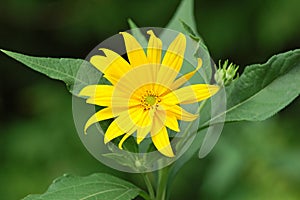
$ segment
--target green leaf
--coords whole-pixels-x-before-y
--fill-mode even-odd
[[[206,121],[199,129],[200,130],[208,126],[210,122],[211,122],[217,126],[225,122],[242,121],[262,121],[274,115],[294,100],[300,93],[300,49],[291,51],[273,56],[264,64],[256,64],[246,67],[242,75],[227,88],[226,87],[227,95],[227,106],[225,110],[215,114],[212,118]],[[199,157],[204,157],[210,152],[218,139],[219,135],[213,134],[207,134],[199,152]],[[214,98],[219,96],[217,94]]]
[[[291,51],[274,56],[264,64],[256,64],[246,67],[244,73],[226,89],[227,93],[227,107],[225,111],[220,111],[220,113],[216,113],[212,119],[204,115],[204,113],[209,113],[209,109],[211,105],[207,102],[200,115],[207,119],[201,122],[195,139],[187,151],[173,165],[170,171],[169,184],[171,183],[179,169],[195,154],[197,150],[201,147],[199,154],[200,158],[206,156],[211,150],[218,139],[219,134],[213,135],[220,132],[218,131],[212,131],[204,136],[208,128],[210,122],[215,122],[215,124],[211,124],[211,129],[219,129],[222,122],[243,121],[259,121],[267,119],[282,109],[297,97],[300,93],[300,49]],[[219,100],[221,105],[223,94],[217,93],[213,98]],[[225,121],[221,120],[226,113]]]
[[[212,61],[208,49],[200,36],[197,31],[196,22],[194,16],[194,0],[182,0],[182,1],[175,14],[172,18],[168,24],[166,28],[174,30],[185,33],[191,37],[191,39],[196,40],[197,44],[193,53],[196,58],[200,57],[203,61],[203,65],[200,72],[205,81],[205,82],[209,83],[211,79],[212,75]],[[195,153],[199,148],[203,140],[204,134],[200,134],[205,131],[206,130],[202,130],[201,133],[196,135],[196,137],[191,145],[187,151],[175,162],[173,164],[170,169],[169,173],[170,173],[168,180],[168,188],[170,187],[177,173],[180,169]],[[168,36],[162,33],[162,38],[167,38]],[[171,189],[167,189],[168,193]],[[169,193],[166,195],[169,196]]]
[[[4,53],[22,63],[32,69],[48,76],[54,79],[60,80],[66,83],[68,90],[74,95],[78,95],[78,94],[82,88],[88,85],[97,83],[102,74],[94,68],[90,63],[86,61],[81,59],[63,58],[47,58],[30,56],[5,50],[0,50]],[[85,73],[79,73],[83,71]]]
[[[197,42],[197,47],[196,45],[193,54],[194,52],[194,57],[198,58],[198,57],[202,58],[203,61],[202,74],[203,77],[206,81],[207,82],[211,80],[212,71],[211,64],[211,60],[209,51],[200,35],[197,31],[196,21],[194,15],[194,0],[182,0],[177,10],[170,21],[166,27],[168,29],[170,29],[184,33],[190,36],[191,39]],[[169,36],[166,31],[161,34],[161,39],[165,40],[164,39],[169,37]]]
[[[270,117],[282,109],[298,96],[300,92],[300,49],[291,51],[274,56],[266,63],[261,65],[257,64],[247,67],[241,77],[233,85],[229,94],[228,95],[226,121],[242,121],[240,120],[257,121],[264,120]]]
[[[264,120],[272,116],[293,101],[300,93],[300,49],[290,51],[276,55],[271,58],[264,64],[254,64],[247,67],[240,77],[227,88],[227,107],[226,112],[219,113],[215,118],[221,117],[221,116],[226,114],[226,122],[239,121],[259,121]]]
[[[198,37],[193,29],[186,23],[182,20],[180,20],[180,22],[186,32],[189,33],[189,34],[194,40],[198,42],[200,39],[199,37],[198,39]]]
[[[191,27],[182,20],[180,20],[180,22],[186,33],[188,33],[191,38],[197,42],[199,42],[201,39],[202,44],[203,42],[203,41],[195,32]]]
[[[300,62],[298,50],[294,52],[289,52],[276,56],[264,65],[255,65],[247,67],[247,68],[242,76],[227,89],[227,110],[214,115],[214,119],[209,118],[205,121],[200,122],[198,133],[193,143],[185,154],[174,164],[170,170],[171,175],[168,182],[170,184],[178,171],[195,153],[200,148],[202,141],[203,143],[199,154],[202,158],[212,149],[217,140],[219,135],[216,136],[209,133],[203,141],[203,135],[206,131],[211,120],[216,122],[216,125],[211,128],[216,129],[220,128],[218,124],[227,113],[225,122],[244,120],[248,120],[252,121],[259,120],[263,120],[271,116],[283,108],[299,95],[300,84],[299,81],[299,62]],[[199,44],[203,49],[207,49],[204,43],[198,35],[193,16],[193,0],[184,0],[175,15],[169,24],[167,28],[173,29],[178,31],[185,32],[193,39],[200,38]],[[210,77],[210,70],[205,70],[204,76]],[[208,58],[203,64],[204,67],[209,65]],[[271,78],[268,79],[264,76],[269,73]],[[206,54],[199,57],[203,58],[207,58]],[[209,103],[204,109],[205,109],[211,105]],[[248,94],[248,89],[253,92]],[[266,104],[266,99],[268,99],[268,104]],[[285,65],[280,67],[281,63]],[[253,110],[250,110],[254,107],[257,107]],[[286,92],[289,94],[282,94]],[[283,61],[287,58],[286,62]]]
[[[141,45],[144,48],[146,48],[148,43],[145,37],[145,34],[144,36],[138,26],[134,23],[132,19],[128,19],[128,23],[131,30],[129,30],[133,33],[132,34],[137,40]]]
[[[119,178],[103,173],[98,173],[85,177],[81,177],[69,175],[65,175],[56,179],[53,182],[45,193],[38,195],[36,194],[25,197],[24,200],[67,200],[71,199],[74,200],[95,199],[126,200],[130,200],[138,196],[141,192],[143,191],[132,184]]]
[[[190,26],[192,30],[197,31],[196,22],[194,16],[194,0],[182,0],[182,1],[178,8],[176,12],[166,27],[166,28],[174,30],[181,32],[185,32],[185,28],[182,26],[181,21],[183,21]]]

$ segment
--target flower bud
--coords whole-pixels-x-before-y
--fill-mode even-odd
[[[216,81],[218,85],[222,86],[226,86],[230,85],[233,80],[234,80],[236,75],[238,76],[237,71],[239,66],[235,65],[236,64],[230,63],[228,66],[228,60],[226,60],[223,64],[222,66],[221,61],[219,61],[219,67],[216,72],[214,76],[215,80]]]

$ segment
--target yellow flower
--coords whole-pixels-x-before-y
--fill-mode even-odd
[[[173,157],[174,155],[170,142],[167,128],[177,132],[181,131],[177,120],[188,121],[192,121],[198,118],[198,115],[190,113],[183,109],[179,104],[191,104],[209,98],[219,90],[219,86],[204,84],[197,84],[181,87],[195,74],[202,64],[202,60],[198,58],[198,65],[196,69],[178,78],[179,73],[183,63],[186,46],[186,39],[184,35],[179,33],[169,46],[162,60],[162,42],[151,30],[147,32],[150,36],[146,54],[141,46],[133,36],[126,32],[119,33],[123,36],[129,63],[118,54],[108,49],[101,49],[106,56],[96,55],[91,58],[90,62],[99,70],[103,73],[105,78],[110,81],[112,85],[89,85],[82,89],[79,95],[89,97],[86,101],[87,103],[106,107],[93,115],[86,123],[84,130],[86,131],[88,127],[97,122],[108,119],[115,118],[109,126],[105,133],[104,140],[105,144],[118,137],[124,135],[119,144],[120,149],[124,141],[130,136],[136,133],[136,138],[138,145],[149,133],[153,143],[159,152],[168,157]]]

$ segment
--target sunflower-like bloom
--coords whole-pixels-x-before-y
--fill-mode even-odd
[[[219,90],[219,86],[204,84],[198,84],[183,86],[197,71],[202,66],[202,60],[198,58],[198,65],[196,69],[182,76],[178,77],[183,63],[186,46],[186,37],[180,32],[169,46],[163,58],[162,57],[162,42],[151,29],[147,32],[150,36],[146,53],[137,40],[130,34],[126,32],[119,33],[123,36],[129,62],[113,51],[104,48],[98,49],[104,52],[104,56],[98,55],[93,56],[90,61],[95,67],[103,73],[105,78],[110,81],[111,85],[89,85],[82,89],[79,95],[88,97],[86,101],[87,103],[105,107],[88,119],[85,126],[84,131],[93,124],[100,121],[112,118],[114,119],[107,129],[104,138],[105,144],[118,137],[124,135],[118,145],[122,150],[122,144],[127,138],[135,133],[136,140],[138,145],[149,133],[153,143],[159,152],[168,157],[173,157],[174,153],[170,143],[168,129],[179,132],[180,128],[178,124],[178,120],[187,121],[192,121],[198,118],[197,114],[189,113],[180,106],[182,104],[191,104],[209,98]]]

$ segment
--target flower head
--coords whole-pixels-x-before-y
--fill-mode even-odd
[[[159,152],[168,157],[173,157],[174,153],[170,143],[168,129],[179,132],[180,128],[178,124],[178,120],[187,121],[192,121],[198,118],[198,115],[188,112],[179,105],[184,104],[191,104],[208,98],[215,94],[219,88],[218,86],[205,84],[198,84],[183,86],[198,70],[202,64],[202,60],[198,58],[198,65],[196,69],[178,78],[183,63],[186,44],[186,39],[184,35],[179,33],[169,46],[165,54],[162,59],[162,41],[156,36],[152,30],[146,32],[150,35],[146,52],[132,35],[126,32],[119,33],[123,36],[129,63],[118,54],[108,49],[101,49],[105,55],[96,55],[91,58],[90,62],[99,70],[103,73],[105,78],[110,81],[111,85],[91,85],[87,86],[81,90],[80,96],[88,96],[87,103],[105,107],[88,119],[85,126],[85,131],[93,124],[100,121],[112,118],[114,119],[107,129],[104,138],[104,142],[107,143],[120,136],[123,136],[119,144],[120,149],[124,141],[130,136],[136,133],[136,140],[139,145],[149,133],[153,143]]]

